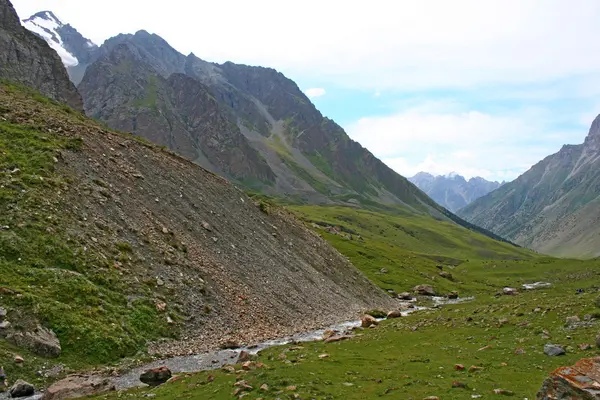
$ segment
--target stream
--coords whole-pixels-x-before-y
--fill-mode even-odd
[[[117,390],[122,390],[137,387],[147,386],[139,380],[140,374],[148,369],[166,366],[175,374],[180,373],[189,373],[219,369],[227,365],[237,364],[241,351],[246,351],[251,354],[256,354],[260,351],[272,347],[295,343],[310,342],[322,340],[325,331],[330,330],[338,332],[347,332],[361,325],[361,320],[354,320],[333,325],[326,328],[305,332],[266,341],[250,346],[229,350],[218,350],[195,355],[177,356],[153,361],[132,369],[122,375],[111,378]],[[444,305],[457,304],[473,300],[473,297],[450,299],[443,297],[432,297],[433,309]],[[409,301],[400,301],[401,306],[410,306],[414,308],[402,309],[402,316],[406,316],[411,313],[422,310],[432,309],[432,307],[415,306],[416,299]],[[39,400],[42,396],[37,394],[33,396],[20,398],[24,400]],[[0,392],[0,400],[9,399],[8,395]]]

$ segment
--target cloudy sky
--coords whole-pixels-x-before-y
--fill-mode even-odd
[[[77,0],[12,0],[22,19],[39,10],[51,10],[98,44],[118,33],[131,33],[143,29],[158,34],[184,54],[191,52],[209,61],[226,61],[274,67],[296,81],[322,112],[345,127],[350,135],[403,175],[409,176],[422,170],[437,174],[455,171],[469,177],[478,175],[490,179],[511,180],[546,156],[559,150],[562,145],[582,142],[593,119],[600,111],[600,53],[598,49],[600,0],[498,0],[342,1],[221,0],[217,2],[178,0],[167,1],[111,0],[92,2]]]

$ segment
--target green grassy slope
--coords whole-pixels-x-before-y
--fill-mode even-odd
[[[71,236],[67,229],[74,217],[59,201],[61,194],[70,183],[69,177],[56,173],[55,165],[61,150],[78,151],[82,141],[78,137],[54,133],[33,122],[11,123],[11,114],[18,106],[9,100],[24,93],[36,99],[40,106],[52,111],[53,116],[77,125],[96,127],[95,123],[85,119],[81,114],[22,88],[2,83],[0,90],[11,94],[2,98],[0,109],[0,140],[0,260],[0,304],[9,310],[11,323],[17,328],[30,328],[38,322],[54,330],[60,339],[63,351],[59,361],[70,367],[85,367],[116,360],[135,353],[149,340],[167,335],[167,324],[160,319],[154,305],[145,301],[128,302],[126,285],[108,259],[92,249],[84,249],[81,238]],[[40,383],[44,380],[33,373],[48,362],[44,359],[15,348],[4,340],[0,340],[0,363],[10,376],[19,375]],[[25,371],[17,368],[12,361],[15,354],[21,354],[27,361]]]
[[[531,259],[537,257],[536,253],[503,242],[499,242],[483,235],[466,229],[450,222],[436,220],[426,215],[419,215],[398,210],[394,213],[386,213],[346,207],[304,206],[288,206],[302,219],[310,225],[325,238],[373,281],[386,290],[391,289],[397,292],[407,291],[416,285],[425,283],[432,284],[439,293],[444,294],[452,290],[458,290],[465,294],[471,294],[484,289],[462,277],[461,272],[451,268],[471,260],[492,260]],[[454,281],[440,277],[438,266],[443,266],[453,274]]]

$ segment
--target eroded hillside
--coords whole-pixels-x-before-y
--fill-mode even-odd
[[[105,362],[141,350],[149,340],[172,336],[184,340],[155,343],[151,349],[163,353],[186,353],[218,346],[228,340],[248,342],[355,317],[367,308],[390,308],[393,300],[372,284],[332,247],[285,211],[254,203],[230,183],[187,160],[128,135],[112,132],[69,108],[3,83],[0,87],[0,230],[2,297],[14,329],[30,330],[38,323],[54,330],[62,343],[63,356],[76,355],[79,361]]]

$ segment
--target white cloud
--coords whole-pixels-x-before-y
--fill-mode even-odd
[[[313,98],[320,97],[326,94],[326,93],[325,89],[321,88],[310,88],[305,91],[305,93],[309,98]]]
[[[466,177],[481,176],[487,179],[501,180],[513,179],[546,156],[559,150],[563,143],[581,143],[586,133],[585,129],[556,129],[557,121],[564,116],[553,116],[541,109],[523,109],[499,114],[487,113],[466,108],[455,102],[429,102],[415,105],[392,115],[362,118],[346,127],[349,134],[398,172],[406,176],[411,176],[421,171],[437,174],[445,174],[455,171]]]
[[[593,74],[597,76],[600,70],[600,54],[597,50],[597,38],[600,34],[597,17],[600,13],[600,3],[596,0],[486,0],[439,0],[405,1],[382,0],[365,7],[363,0],[329,1],[314,0],[292,3],[275,0],[225,0],[217,2],[190,2],[186,0],[171,0],[167,8],[158,3],[136,0],[105,0],[100,7],[95,7],[93,19],[80,0],[13,0],[14,4],[23,17],[41,9],[55,10],[97,44],[118,33],[144,29],[161,35],[182,52],[193,52],[210,61],[225,61],[272,66],[289,74],[324,78],[341,85],[383,90],[391,88],[406,90],[442,87],[462,87],[492,83],[514,83],[552,80],[566,75]],[[222,29],[223,19],[226,15],[228,27],[244,27],[251,21],[253,29]],[[308,30],[305,21],[311,21]]]

